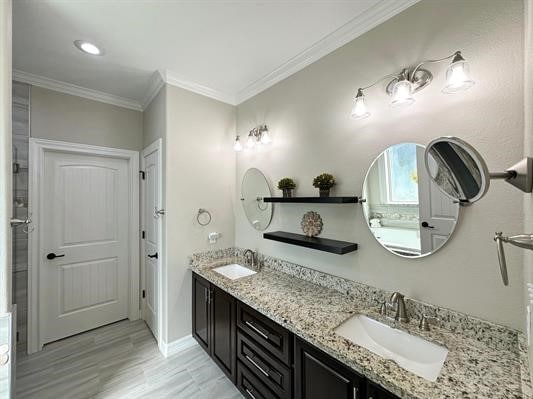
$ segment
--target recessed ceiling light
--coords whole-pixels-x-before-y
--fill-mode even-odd
[[[76,40],[75,42],[74,40],[74,45],[80,50],[85,53],[92,55],[101,55],[103,54],[103,50],[98,47],[94,44],[83,40]]]

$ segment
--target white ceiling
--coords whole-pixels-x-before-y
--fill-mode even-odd
[[[13,66],[19,79],[51,87],[55,86],[83,94],[84,89],[95,98],[106,97],[131,108],[141,108],[150,98],[150,90],[158,71],[167,82],[235,105],[263,90],[351,40],[411,5],[418,0],[313,0],[228,1],[218,0],[176,1],[166,0],[15,0],[13,7]],[[105,55],[100,57],[83,54],[72,45],[75,39],[89,40],[105,49]]]

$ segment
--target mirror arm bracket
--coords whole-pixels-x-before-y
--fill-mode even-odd
[[[504,172],[490,173],[490,179],[503,179],[510,184],[527,193],[531,193],[533,190],[533,158],[529,157],[526,157],[512,166]]]
[[[516,178],[517,174],[515,171],[514,171],[508,170],[510,171],[500,172],[492,172],[489,174],[491,179],[493,180],[500,179],[507,179]]]

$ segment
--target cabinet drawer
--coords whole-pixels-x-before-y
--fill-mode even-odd
[[[280,398],[290,398],[292,390],[291,375],[291,370],[280,361],[274,357],[270,355],[251,339],[241,332],[238,332],[237,339],[237,359],[244,365],[254,374]]]
[[[239,361],[237,363],[237,385],[238,389],[242,392],[245,398],[252,399],[281,399],[272,392],[252,373]]]
[[[258,312],[238,301],[237,308],[237,323],[239,327],[258,343],[264,347],[269,352],[281,360],[287,365],[291,364],[292,348],[292,336],[290,332]]]

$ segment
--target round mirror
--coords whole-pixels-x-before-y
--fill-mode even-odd
[[[413,258],[426,256],[438,250],[448,241],[457,223],[459,212],[459,205],[441,192],[429,176],[424,165],[425,146],[412,143],[402,143],[386,148],[374,161],[370,167],[365,178],[363,188],[363,196],[366,200],[363,204],[363,215],[373,235],[381,245],[394,254],[404,257]]]
[[[254,168],[250,168],[245,173],[242,181],[241,192],[241,201],[246,215],[251,225],[257,230],[265,230],[269,225],[271,221],[273,212],[272,207],[272,203],[267,203],[263,201],[263,197],[270,197],[271,195],[270,187],[267,180],[260,170]]]
[[[489,188],[490,182],[490,175],[487,167],[482,157],[472,146],[460,139],[453,137],[441,137],[431,142],[428,146],[425,153],[425,165],[430,177],[440,189],[444,193],[451,198],[462,203],[472,203],[477,201],[483,197]]]

